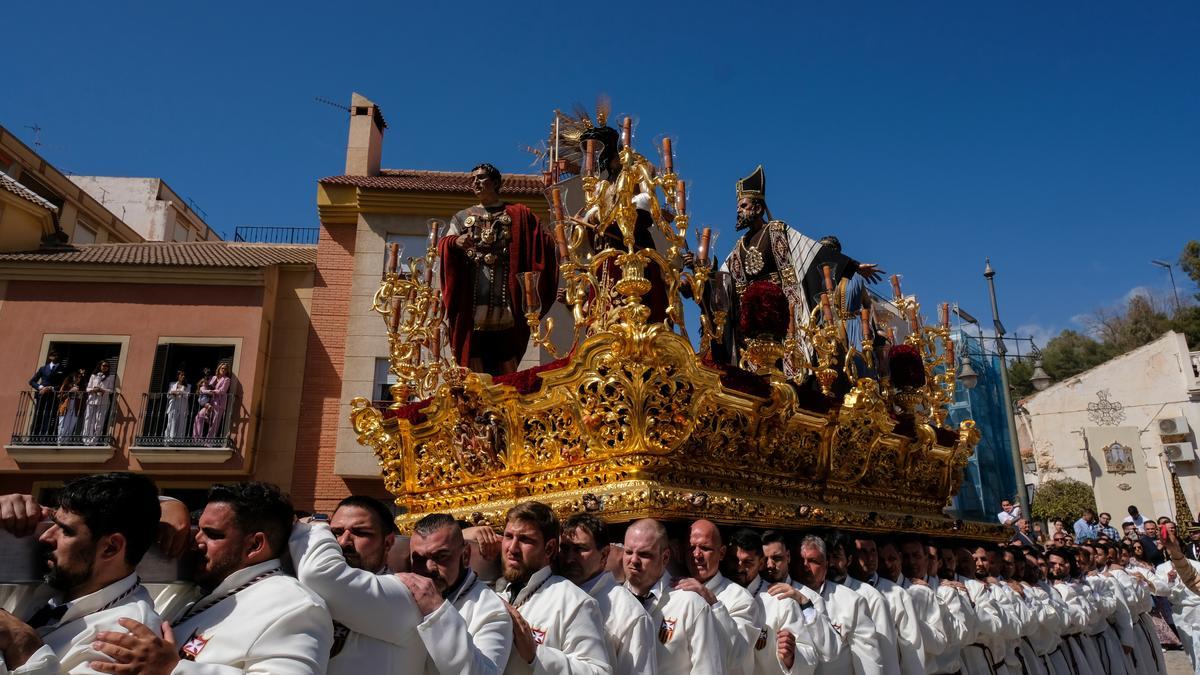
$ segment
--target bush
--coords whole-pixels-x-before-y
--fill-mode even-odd
[[[1092,487],[1082,482],[1070,479],[1044,481],[1038,487],[1031,507],[1032,515],[1036,520],[1043,521],[1061,517],[1068,526],[1080,517],[1083,509],[1088,508],[1096,512],[1095,494]]]

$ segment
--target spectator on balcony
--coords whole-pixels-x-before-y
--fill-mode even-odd
[[[86,373],[82,368],[75,372],[68,375],[59,389],[58,397],[59,401],[58,412],[58,445],[64,445],[76,434],[83,403],[82,390]]]
[[[111,372],[111,368],[108,360],[101,360],[89,379],[86,391],[87,399],[83,425],[84,443],[93,444],[97,443],[101,435],[107,435],[107,420],[111,397],[114,390],[115,377]]]
[[[193,423],[192,438],[204,438],[209,418],[209,413],[212,403],[212,392],[211,385],[213,380],[210,368],[203,368],[201,378],[196,382],[197,404],[197,411]]]
[[[190,386],[186,381],[186,372],[180,368],[176,375],[176,380],[168,385],[166,415],[167,419],[165,435],[168,439],[177,439],[184,436],[187,425],[188,398],[191,390]]]
[[[211,438],[217,436],[224,431],[226,411],[229,399],[229,392],[231,385],[230,367],[227,362],[223,362],[218,365],[215,375],[211,381],[211,402],[209,412],[209,423],[207,436]]]
[[[34,390],[34,405],[31,435],[38,436],[50,436],[54,434],[55,414],[55,393],[64,378],[65,369],[59,362],[59,358],[56,352],[52,350],[47,354],[47,363],[36,370],[29,382],[30,387]]]

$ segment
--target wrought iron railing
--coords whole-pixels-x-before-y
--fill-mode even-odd
[[[17,411],[11,441],[11,445],[48,446],[65,446],[78,445],[113,446],[113,425],[117,406],[115,393],[64,392],[49,390],[42,394],[27,390],[19,391]]]
[[[195,393],[154,393],[143,395],[139,424],[139,432],[134,439],[134,447],[211,448],[236,448],[236,441],[239,424],[240,395],[224,393],[213,394]]]
[[[290,244],[318,244],[319,228],[313,227],[259,226],[237,226],[233,237],[235,242]]]

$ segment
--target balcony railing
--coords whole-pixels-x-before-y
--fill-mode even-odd
[[[266,243],[283,244],[303,244],[314,245],[318,243],[319,233],[319,228],[313,227],[257,226],[237,226],[234,232],[234,242]]]
[[[17,412],[11,442],[15,446],[113,446],[113,423],[117,406],[113,394],[50,391],[40,394],[24,389],[19,394]]]
[[[133,447],[150,448],[195,448],[236,449],[237,413],[240,408],[240,396],[233,394],[173,393],[143,394],[142,408],[139,420],[139,432],[135,438]]]

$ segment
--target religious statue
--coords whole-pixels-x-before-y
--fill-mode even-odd
[[[733,305],[725,342],[729,362],[736,363],[740,340],[755,337],[741,334],[743,312],[755,310],[745,300],[761,296],[768,299],[781,292],[791,310],[790,325],[779,326],[775,339],[808,324],[814,309],[820,306],[822,294],[832,285],[835,290],[830,299],[837,304],[837,310],[853,317],[867,297],[861,281],[875,283],[883,273],[874,264],[860,263],[842,254],[840,244],[834,236],[819,241],[809,238],[780,220],[772,219],[765,200],[765,175],[761,164],[753,173],[737,182],[737,230],[746,232],[737,242],[722,266],[732,286]],[[753,292],[745,297],[753,285]]]
[[[458,212],[451,220],[446,235],[439,240],[438,251],[441,262],[441,285],[451,349],[458,364],[476,371],[496,375],[515,372],[528,346],[530,331],[521,307],[522,289],[519,275],[528,272],[540,272],[537,287],[543,316],[554,301],[558,270],[553,238],[540,227],[537,217],[524,204],[508,204],[499,197],[503,177],[493,165],[485,163],[472,169],[471,186],[480,203]]]

